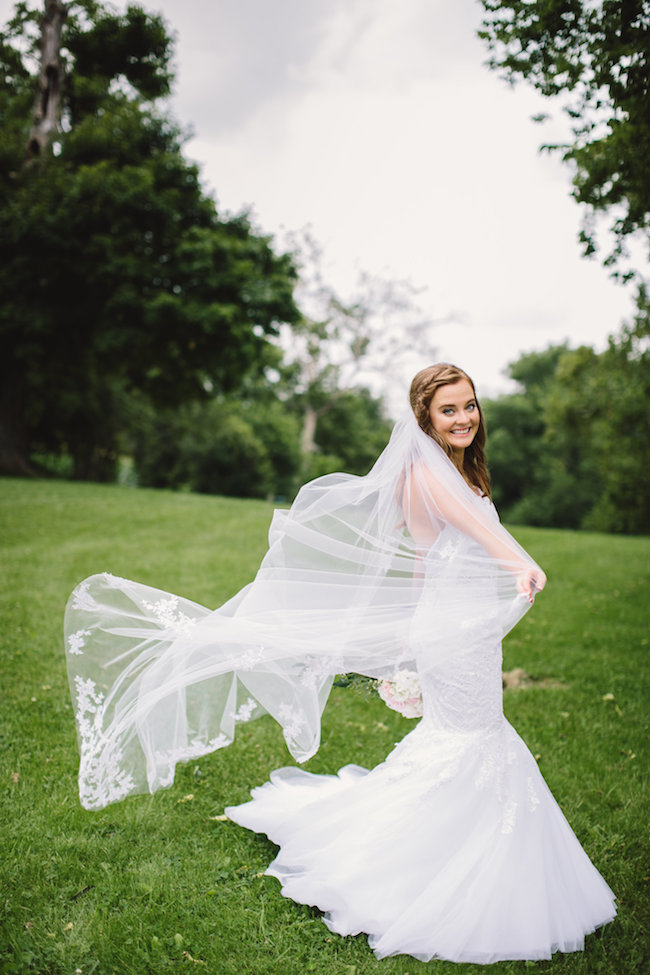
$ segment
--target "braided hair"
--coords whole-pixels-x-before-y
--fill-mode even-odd
[[[484,449],[487,434],[483,414],[477,399],[476,401],[480,419],[478,429],[471,445],[465,448],[463,463],[459,463],[452,449],[433,428],[430,415],[430,406],[437,389],[446,385],[452,385],[462,380],[468,381],[475,395],[474,384],[470,377],[460,368],[448,363],[438,363],[421,370],[413,379],[410,390],[410,404],[420,428],[444,450],[469,484],[478,488],[484,495],[491,496],[490,478],[485,458]]]

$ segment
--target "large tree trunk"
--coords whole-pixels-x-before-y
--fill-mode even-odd
[[[27,158],[31,160],[38,158],[49,148],[58,131],[60,115],[60,97],[62,73],[59,55],[62,29],[67,13],[67,6],[60,0],[46,0],[42,24],[41,47],[41,66],[36,97],[33,122],[28,141]]]

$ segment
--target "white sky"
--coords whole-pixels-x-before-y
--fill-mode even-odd
[[[160,11],[177,34],[175,115],[196,133],[186,146],[187,156],[200,162],[205,185],[213,189],[220,208],[232,211],[251,205],[258,227],[271,234],[309,226],[326,253],[328,279],[345,296],[360,270],[396,279],[406,278],[423,291],[418,301],[429,318],[446,323],[432,326],[430,338],[439,358],[453,361],[470,372],[483,396],[508,389],[501,370],[521,352],[566,340],[599,346],[632,312],[632,291],[613,283],[598,262],[582,259],[577,241],[581,210],[570,197],[570,173],[557,156],[539,155],[538,144],[554,137],[548,129],[530,122],[530,115],[554,108],[523,85],[512,90],[484,66],[487,50],[475,36],[483,8],[472,0],[225,0],[152,0],[143,6]],[[410,368],[427,365],[431,356],[415,348]],[[0,16],[4,20],[13,5],[0,0]]]

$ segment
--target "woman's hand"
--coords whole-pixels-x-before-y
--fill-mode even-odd
[[[530,567],[518,575],[517,582],[518,591],[526,596],[531,605],[534,601],[535,593],[542,590],[545,586],[546,582],[546,577],[542,570],[536,567]]]

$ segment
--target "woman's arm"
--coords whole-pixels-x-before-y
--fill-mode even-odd
[[[424,463],[413,468],[405,483],[403,495],[403,511],[410,532],[419,546],[431,546],[438,536],[442,522],[450,524],[477,542],[506,569],[516,576],[518,589],[532,602],[536,591],[542,590],[546,583],[546,576],[503,527],[500,523],[490,519],[482,501],[472,495],[471,488],[459,482],[457,491],[444,484]]]

